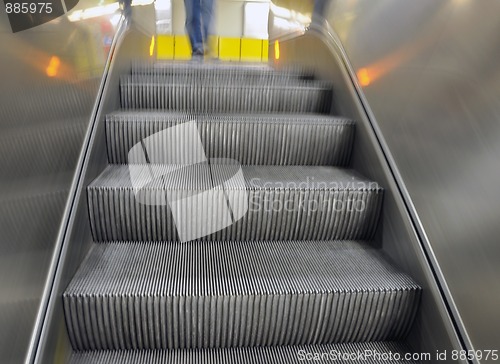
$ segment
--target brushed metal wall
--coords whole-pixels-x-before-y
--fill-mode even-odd
[[[500,349],[500,205],[500,63],[500,21],[500,2],[495,0],[421,0],[417,1],[385,0],[333,0],[327,11],[328,21],[340,36],[352,64],[356,71],[363,90],[401,175],[429,243],[474,349]]]
[[[105,135],[105,115],[120,108],[119,80],[120,76],[130,71],[131,60],[143,61],[150,60],[150,51],[151,37],[155,30],[155,14],[153,6],[139,6],[132,9],[131,17],[118,30],[116,36],[116,48],[109,66],[106,81],[103,85],[103,95],[96,111],[95,125],[90,135],[88,152],[85,156],[76,194],[74,207],[70,216],[71,223],[69,224],[54,282],[53,291],[49,303],[40,341],[34,362],[35,364],[62,363],[67,362],[73,350],[70,343],[64,315],[62,295],[64,291],[90,249],[93,241],[90,227],[86,188],[102,171],[107,164],[106,140]]]
[[[108,50],[109,37],[113,38],[113,29],[108,17],[73,23],[65,16],[35,28],[14,34],[10,28],[6,14],[3,10],[0,15],[0,132],[0,362],[5,363],[22,363],[27,355],[40,306],[76,166],[103,72]],[[99,5],[97,0],[82,0],[75,10]]]

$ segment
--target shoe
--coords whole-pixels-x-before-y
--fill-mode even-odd
[[[197,49],[195,49],[192,53],[192,60],[195,61],[202,62],[204,58],[204,54],[203,50]]]

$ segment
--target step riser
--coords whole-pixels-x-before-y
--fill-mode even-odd
[[[128,153],[135,144],[156,133],[188,121],[195,120],[203,147],[208,158],[231,158],[245,165],[322,165],[345,166],[349,164],[354,134],[354,124],[346,121],[335,123],[317,122],[307,119],[299,123],[296,119],[260,119],[237,116],[230,118],[202,116],[176,115],[168,118],[155,113],[150,116],[108,116],[106,125],[109,162],[115,164],[129,164]],[[169,139],[164,140],[164,144],[169,143]],[[164,156],[163,160],[168,160],[168,156]]]
[[[247,190],[248,198],[248,212],[234,224],[213,234],[200,238],[200,240],[217,241],[298,240],[324,240],[345,239],[368,240],[373,236],[379,217],[383,196],[382,191],[325,191]],[[90,216],[95,241],[178,241],[179,239],[172,214],[169,206],[155,206],[137,203],[133,189],[116,189],[88,187],[88,196]],[[192,199],[186,209],[192,216],[186,218],[196,222],[196,216],[212,216],[214,206],[203,201]],[[143,201],[160,201],[159,197],[165,196],[165,191],[144,191]],[[224,200],[223,191],[213,191],[213,201]],[[193,191],[189,194],[199,194],[205,191]],[[238,195],[242,192],[233,191]],[[194,225],[193,229],[200,228]],[[234,200],[238,201],[236,194]]]
[[[197,297],[63,297],[72,344],[77,350],[159,349],[245,347],[350,342],[397,340],[404,337],[415,313],[419,291],[395,291],[391,292],[353,293],[335,293],[287,295]]]
[[[256,112],[286,112],[291,113],[306,112],[329,113],[332,96],[332,90],[326,87],[298,87],[288,86],[282,87],[259,85],[251,87],[238,87],[234,85],[213,84],[201,85],[186,84],[182,85],[170,85],[166,83],[150,83],[122,80],[120,85],[122,109],[153,109],[202,112],[239,112],[243,113]]]

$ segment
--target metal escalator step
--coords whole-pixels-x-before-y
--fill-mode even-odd
[[[173,112],[116,112],[106,116],[106,128],[108,159],[113,164],[130,164],[128,154],[134,145],[155,134],[155,143],[160,145],[150,147],[162,149],[167,154],[169,150],[168,145],[175,143],[185,143],[181,130],[174,129],[162,136],[159,132],[189,121],[195,121],[207,158],[231,158],[248,165],[326,165],[347,166],[350,160],[355,128],[354,122],[344,118],[306,114],[268,114],[254,115],[220,114],[193,114]],[[149,162],[160,163],[168,159],[167,155],[160,155],[158,160]]]
[[[157,165],[147,164],[143,165],[111,165],[95,180],[88,187],[89,216],[95,241],[112,241],[116,240],[143,241],[231,240],[238,241],[261,240],[318,240],[341,239],[371,239],[375,231],[382,203],[383,191],[377,183],[367,180],[354,171],[333,167],[307,166],[241,166],[234,164],[198,164],[190,166]]]
[[[368,247],[365,242],[345,241],[267,241],[238,244],[233,242],[179,243],[119,243],[95,244],[63,295],[66,321],[72,344],[76,350],[214,348],[325,344],[330,343],[399,340],[405,337],[413,321],[420,299],[420,287],[410,278],[387,263],[378,250]]]
[[[250,77],[265,77],[288,78],[292,78],[313,79],[313,72],[302,67],[296,66],[286,67],[282,69],[278,70],[267,65],[253,64],[252,63],[246,64],[217,63],[203,62],[205,63],[182,62],[134,62],[132,65],[131,74],[140,75],[162,75],[166,76],[185,75],[203,75],[207,73],[216,74],[220,76],[243,75]]]
[[[149,70],[171,70],[174,72],[178,70],[204,70],[221,69],[239,71],[249,70],[266,71],[274,70],[276,69],[267,64],[257,63],[238,63],[238,64],[222,62],[205,62],[201,63],[188,61],[189,62],[181,61],[157,61],[159,60],[152,61],[134,60],[131,65],[131,73],[140,73],[149,72]]]
[[[273,79],[251,82],[247,79],[235,78],[227,79],[217,82],[210,78],[194,83],[190,81],[173,83],[167,77],[152,75],[135,75],[131,76],[123,76],[120,81],[121,106],[125,109],[153,109],[202,112],[308,112],[329,113],[332,97],[332,89],[331,85],[322,81],[286,80],[287,81]]]
[[[220,87],[228,85],[263,86],[276,86],[281,87],[290,86],[325,85],[330,85],[324,81],[317,81],[310,79],[299,79],[295,77],[284,77],[281,75],[273,75],[275,74],[256,76],[249,75],[242,73],[236,73],[222,74],[210,72],[200,72],[198,73],[184,73],[168,75],[159,75],[155,74],[149,75],[129,75],[121,77],[121,80],[139,81],[156,82],[169,85],[183,85],[198,86],[217,85]]]
[[[408,364],[417,363],[411,360],[405,360],[405,355],[412,353],[408,347],[400,343],[394,342],[377,342],[375,343],[357,343],[303,346],[252,348],[211,349],[205,350],[141,350],[119,351],[96,351],[73,353],[70,359],[70,364],[129,364],[133,363],[140,364],[152,363],[177,364],[217,364],[221,363],[230,364],[297,364],[310,361],[318,364],[335,363],[359,363],[376,364],[394,362],[389,359],[379,359],[383,358],[399,358],[396,363]],[[365,360],[358,357],[362,353],[373,353],[371,358],[367,356]],[[309,360],[307,358],[318,358]]]

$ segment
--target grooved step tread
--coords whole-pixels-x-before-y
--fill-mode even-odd
[[[245,241],[252,240],[301,240],[370,239],[375,232],[383,197],[383,191],[377,183],[368,180],[354,171],[335,167],[313,166],[241,166],[234,164],[200,164],[185,166],[144,164],[146,165],[109,165],[100,176],[90,184],[87,190],[91,223],[95,241],[129,240],[136,241],[184,241],[197,239]],[[234,213],[231,217],[228,208]]]
[[[194,141],[184,134],[184,128],[171,128],[187,122],[195,121],[202,146],[208,158],[233,158],[242,164],[251,165],[325,165],[345,166],[349,164],[355,129],[354,121],[344,118],[310,114],[267,114],[253,115],[223,114],[192,114],[188,113],[143,111],[145,112],[116,112],[106,116],[107,149],[109,162],[116,164],[129,164],[129,151],[142,140],[148,150],[158,148],[165,152],[157,156],[159,160],[149,162],[160,163],[168,159],[171,151],[169,146],[180,143],[182,147]]]
[[[420,288],[412,279],[386,262],[380,252],[363,242],[349,241],[281,241],[277,242],[247,242],[239,244],[232,242],[186,243],[131,243],[121,242],[95,245],[67,288],[63,296],[68,329],[73,346],[78,350],[127,349],[155,349],[225,347],[243,347],[396,340],[403,338],[412,323],[419,302]]]
[[[230,364],[260,364],[264,363],[275,364],[297,364],[307,362],[306,358],[315,356],[319,358],[310,362],[323,364],[330,363],[357,363],[361,361],[355,356],[359,353],[371,352],[375,355],[383,354],[404,357],[406,353],[411,353],[410,349],[401,343],[389,342],[379,342],[375,343],[356,343],[327,345],[257,348],[189,350],[163,351],[159,350],[145,351],[109,351],[73,353],[70,360],[70,364],[129,364],[133,363],[140,364],[152,363],[179,364],[217,364],[221,363]],[[363,363],[374,364],[391,361],[378,359],[374,356],[363,361]],[[340,360],[338,356],[356,354],[352,359]],[[396,363],[410,364],[415,363],[414,361],[401,359]],[[332,354],[337,356],[337,361]]]
[[[153,74],[166,75],[189,74],[200,75],[213,74],[224,75],[241,74],[253,77],[260,77],[264,76],[279,77],[312,78],[314,73],[301,67],[288,67],[278,70],[267,65],[241,64],[235,65],[223,63],[213,63],[205,62],[197,64],[182,62],[159,62],[149,63],[139,62],[132,65],[131,74]]]

